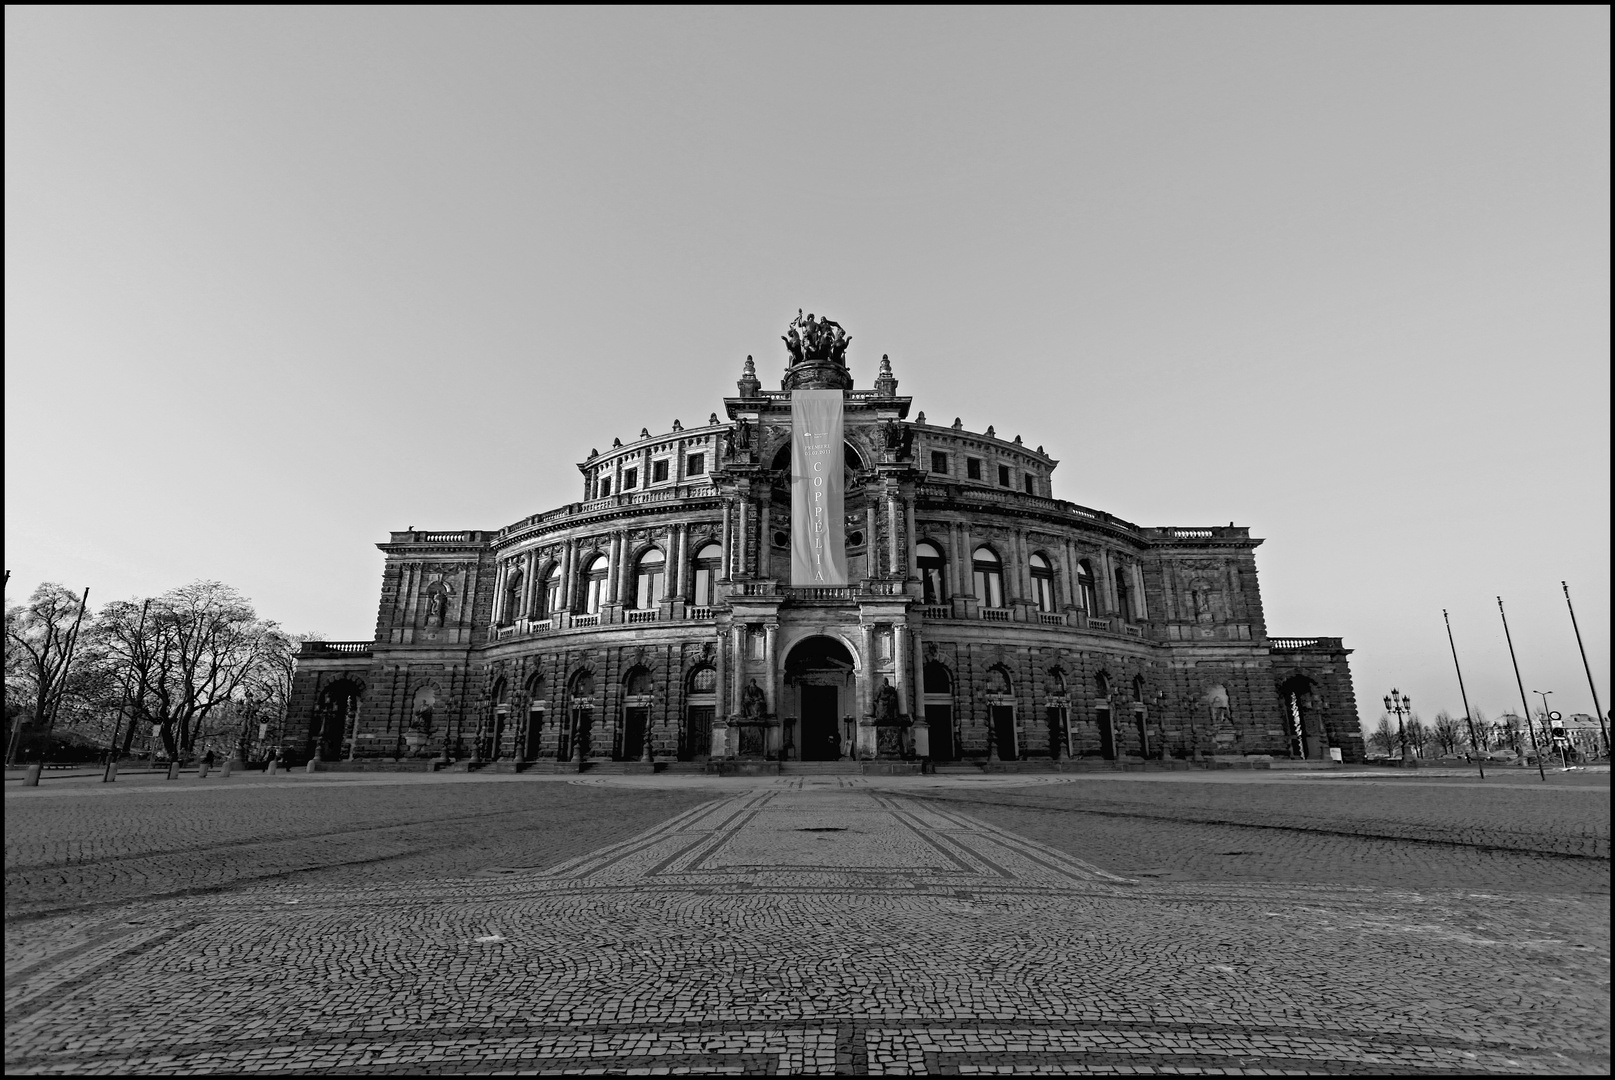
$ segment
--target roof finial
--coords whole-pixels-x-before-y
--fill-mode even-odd
[[[742,376],[737,382],[737,387],[742,398],[753,398],[759,395],[761,384],[756,375],[753,356],[748,355],[743,366]]]
[[[883,354],[880,365],[879,374],[874,383],[874,387],[878,396],[885,398],[894,397],[898,381],[893,374],[888,354]]]

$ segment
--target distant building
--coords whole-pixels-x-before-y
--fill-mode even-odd
[[[1112,760],[1240,753],[1361,761],[1363,748],[1345,648],[1339,638],[1268,636],[1249,529],[1240,526],[1146,527],[1053,496],[1054,458],[1021,442],[915,416],[885,359],[872,389],[857,391],[845,364],[792,358],[778,391],[764,391],[748,357],[738,390],[707,423],[618,443],[581,461],[579,501],[526,516],[498,530],[396,531],[387,542],[376,633],[370,642],[307,642],[298,659],[288,730],[293,754],[376,759],[447,757],[505,761],[862,759],[891,762],[1073,758]],[[799,388],[843,391],[846,587],[791,586],[791,397]]]
[[[1564,734],[1570,745],[1576,750],[1578,756],[1584,758],[1595,758],[1604,756],[1604,727],[1595,716],[1583,713],[1574,713],[1565,717],[1563,723]]]

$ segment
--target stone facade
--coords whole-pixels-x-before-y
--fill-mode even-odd
[[[1245,527],[1145,527],[1052,496],[1053,458],[1013,440],[914,418],[885,359],[873,390],[856,391],[844,366],[821,358],[793,362],[779,391],[764,391],[749,357],[738,390],[707,423],[592,452],[581,464],[580,500],[492,531],[394,532],[388,541],[374,641],[309,643],[299,657],[283,751],[289,756],[415,762],[441,758],[512,762],[795,760],[1199,759],[1258,756],[1363,759],[1346,650],[1338,638],[1269,638],[1250,535]],[[807,385],[844,390],[846,447],[846,546],[851,584],[843,589],[790,587],[790,391]]]

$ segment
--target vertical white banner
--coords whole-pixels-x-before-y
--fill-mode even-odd
[[[847,576],[844,543],[844,495],[843,392],[839,390],[796,390],[792,392],[792,586],[846,586]]]

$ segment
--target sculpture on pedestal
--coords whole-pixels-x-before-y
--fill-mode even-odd
[[[810,313],[804,317],[800,308],[797,317],[789,326],[787,334],[781,338],[786,343],[792,364],[827,360],[842,367],[846,367],[845,354],[851,339],[839,324],[831,320],[819,318]]]

